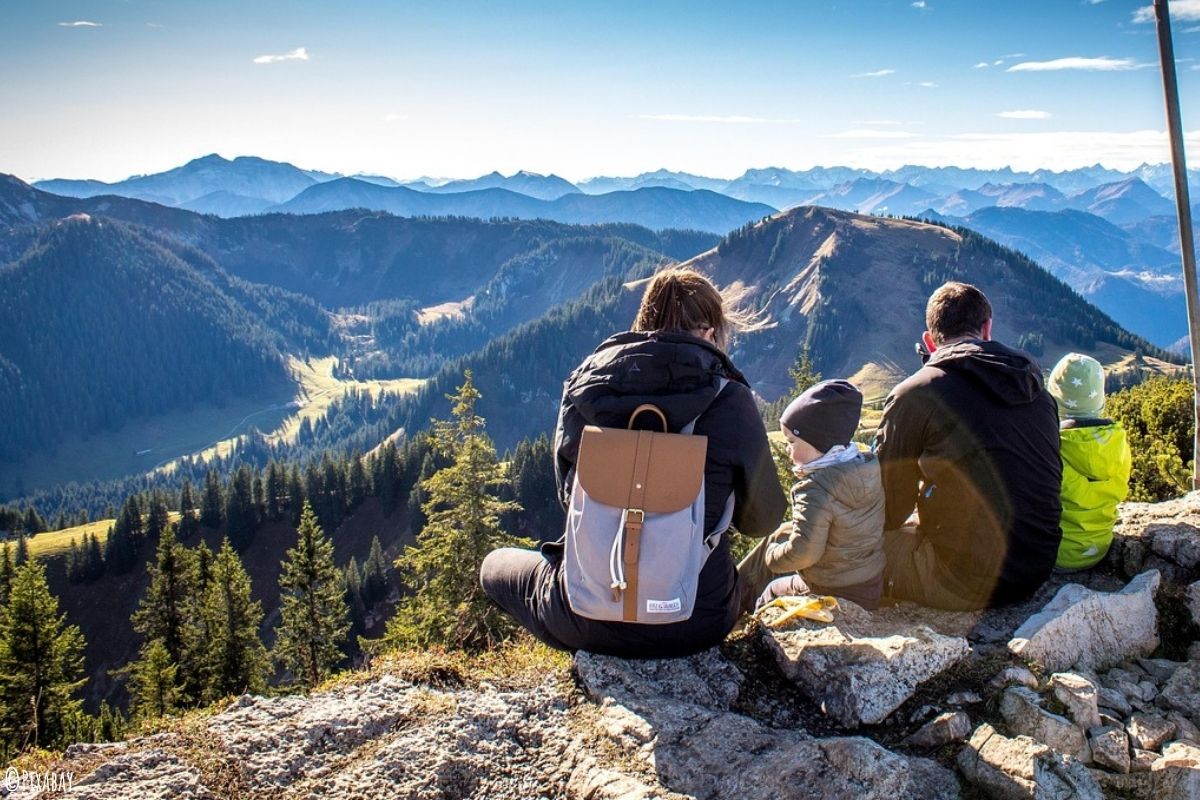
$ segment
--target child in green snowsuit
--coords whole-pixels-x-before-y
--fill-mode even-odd
[[[1117,505],[1127,497],[1131,465],[1131,454],[1125,431],[1120,423],[1102,417],[1105,401],[1103,367],[1092,357],[1070,352],[1060,360],[1049,376],[1048,389],[1058,403],[1063,471],[1061,524],[1063,535],[1055,567],[1064,570],[1078,570],[1093,566],[1105,556],[1112,542]]]

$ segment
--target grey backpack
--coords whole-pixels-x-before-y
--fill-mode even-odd
[[[636,408],[629,420],[630,429],[639,413],[655,413],[660,419],[664,432],[586,426],[583,432],[575,471],[565,533],[564,570],[566,597],[575,614],[597,620],[663,624],[689,620],[694,608],[700,572],[733,516],[732,492],[720,523],[707,537],[703,529],[705,513],[704,471],[708,437],[693,435],[694,419],[678,434],[666,433],[667,421],[661,410],[650,404]],[[729,381],[721,379],[718,395]]]

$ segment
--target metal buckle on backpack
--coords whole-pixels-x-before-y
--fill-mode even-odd
[[[640,515],[636,522],[639,524],[644,524],[645,516],[644,510],[630,508],[632,509],[624,509],[622,516],[622,524],[626,524],[629,520],[629,515],[634,514]]]

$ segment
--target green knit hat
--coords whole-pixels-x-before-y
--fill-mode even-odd
[[[1078,418],[1097,417],[1102,413],[1105,403],[1104,385],[1105,377],[1103,368],[1097,360],[1084,354],[1068,353],[1056,365],[1049,376],[1048,389],[1058,402],[1059,416],[1065,418]]]

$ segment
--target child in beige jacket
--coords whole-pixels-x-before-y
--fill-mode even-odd
[[[781,416],[780,423],[798,479],[792,488],[792,520],[761,541],[738,566],[739,593],[744,611],[776,596],[810,593],[831,595],[849,600],[871,611],[878,607],[882,591],[884,500],[878,462],[872,453],[861,452],[851,439],[858,426],[863,397],[855,386],[843,379],[820,382],[793,400]]]

